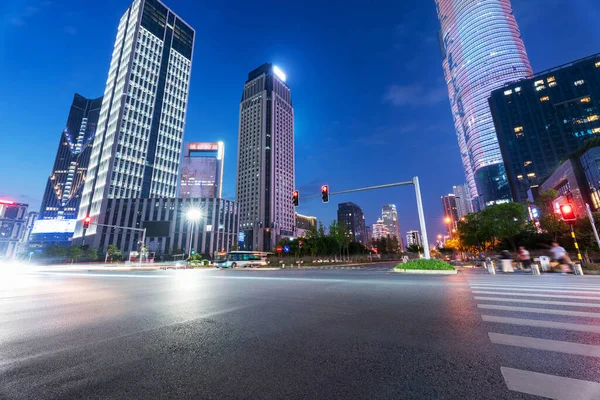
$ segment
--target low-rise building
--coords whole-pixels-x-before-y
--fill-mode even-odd
[[[0,259],[12,259],[16,257],[25,238],[27,233],[28,213],[27,215],[28,204],[19,203],[9,200],[0,200]]]

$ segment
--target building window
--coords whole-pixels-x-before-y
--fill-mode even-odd
[[[523,132],[523,127],[521,126],[517,127],[514,128],[515,133]]]
[[[579,81],[575,81],[574,84],[575,86],[579,86],[584,84],[586,82],[583,80],[577,80]]]
[[[597,121],[600,117],[597,115],[592,115],[587,118],[588,122]]]
[[[515,90],[516,93],[517,91],[517,93],[521,91],[521,87],[517,87],[513,90]]]
[[[589,97],[585,97],[579,100],[581,101],[579,102],[584,103],[589,103],[591,102],[591,98]]]
[[[547,80],[548,83],[555,82],[556,80],[554,76],[550,76],[552,77],[548,77]]]
[[[557,82],[551,82],[550,84],[549,82],[549,87],[553,87],[557,86]]]
[[[522,180],[523,179],[523,175],[517,175],[517,179]]]
[[[535,178],[536,176],[536,174],[532,172],[533,173],[528,173],[527,176],[529,178]]]
[[[600,61],[599,61],[595,63],[595,67],[598,68],[600,68]]]
[[[524,166],[528,166],[532,164],[532,161],[525,161],[524,164]]]
[[[513,92],[513,90],[507,90],[504,92],[505,93],[503,94],[507,96],[512,94]]]
[[[549,96],[543,96],[545,97],[541,97],[540,100],[541,102],[545,102],[550,100]]]

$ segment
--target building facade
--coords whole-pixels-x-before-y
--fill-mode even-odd
[[[600,134],[600,54],[537,74],[532,78],[509,84],[493,92],[489,101],[504,160],[513,200],[521,202],[527,200],[527,191],[531,188],[535,189],[559,166],[560,161],[583,146],[586,140]]]
[[[392,234],[387,225],[381,217],[380,219],[378,219],[376,223],[372,225],[372,237],[374,240],[378,240],[382,238],[385,238],[392,235]]]
[[[423,246],[423,242],[422,237],[419,231],[408,231],[406,235],[406,244],[408,248],[412,245],[417,245],[422,247]]]
[[[281,238],[295,236],[295,213],[292,197],[294,186],[294,116],[290,88],[285,84],[286,76],[277,66],[267,63],[249,73],[242,95],[240,107],[236,197],[240,210],[241,249],[271,251]]]
[[[443,60],[443,65],[463,166],[465,171],[470,193],[477,207],[482,208],[498,203],[509,201],[510,193],[494,126],[487,101],[492,91],[509,82],[532,76],[532,71],[521,35],[512,8],[510,0],[436,0],[437,12],[441,27],[439,37]]]
[[[446,196],[442,196],[441,199],[444,218],[444,222],[448,230],[449,235],[453,230],[457,229],[457,224],[459,220],[458,210],[456,200],[455,194],[449,194]]]
[[[88,99],[75,93],[65,128],[61,135],[52,171],[48,179],[41,206],[39,218],[43,220],[58,219],[76,219],[86,176],[91,152],[102,103],[102,97],[95,99]]]
[[[0,260],[5,260],[12,259],[16,257],[26,236],[28,229],[28,204],[19,203],[9,200],[0,200]]]
[[[473,205],[470,194],[468,189],[468,185],[464,184],[462,185],[454,186],[453,191],[455,198],[458,217],[459,219],[464,217],[469,214],[474,212]]]
[[[208,198],[213,197],[222,198],[223,173],[224,167],[224,142],[191,142],[185,143],[184,150],[180,183],[180,197],[185,198]]]
[[[345,225],[352,241],[364,244],[368,243],[366,234],[364,213],[360,207],[354,203],[349,202],[338,204],[337,219],[338,223]]]
[[[299,229],[308,230],[312,228],[317,228],[317,218],[312,216],[307,216],[296,213],[295,215],[296,221],[296,227]]]
[[[400,225],[396,205],[392,204],[386,204],[388,205],[383,205],[382,210],[382,219],[388,230],[390,235],[396,237],[400,242]]]
[[[158,0],[135,0],[122,17],[119,24],[100,113],[96,135],[92,149],[74,237],[79,239],[84,235],[81,221],[88,215],[96,222],[105,214],[109,199],[130,198],[172,198],[176,196],[179,180],[180,161],[187,107],[195,31]],[[86,237],[96,234],[96,225],[92,223],[85,233]],[[85,239],[95,244],[99,242],[95,239]]]
[[[149,198],[144,199],[108,199],[107,210],[100,223],[105,225],[120,226],[147,230],[145,243],[148,250],[157,256],[172,254],[188,254],[192,250],[208,258],[213,258],[217,252],[229,252],[238,241],[238,208],[235,202],[217,198]],[[99,249],[106,252],[109,245],[116,245],[124,254],[138,250],[142,239],[142,232],[108,227],[98,227]],[[200,210],[201,219],[195,222],[188,219],[188,211],[192,209]]]

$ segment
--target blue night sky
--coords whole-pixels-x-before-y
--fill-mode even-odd
[[[213,1],[165,0],[166,4],[197,30],[185,141],[224,141],[226,145],[225,197],[234,199],[239,101],[248,72],[265,62],[277,63],[287,74],[295,108],[296,180],[301,195],[318,194],[322,183],[328,183],[333,191],[362,186],[409,180],[415,175],[420,176],[430,239],[443,230],[440,196],[451,191],[452,186],[464,182],[436,37],[438,26],[433,0],[321,1],[263,1],[260,9],[255,2],[231,0]],[[83,1],[79,0],[4,0],[0,6],[0,138],[0,196],[31,204],[33,211],[38,208],[54,160],[56,148],[75,91],[89,98],[102,96],[119,19],[130,0]],[[533,68],[536,72],[600,52],[600,36],[596,30],[600,15],[600,3],[596,0],[512,0]],[[414,191],[409,187],[335,197],[325,206],[319,199],[303,201],[297,212],[315,216],[327,224],[336,217],[337,202],[353,201],[364,209],[368,225],[375,222],[384,203],[398,204],[402,232],[418,228]]]

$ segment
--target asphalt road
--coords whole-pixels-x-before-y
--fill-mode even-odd
[[[479,271],[464,271],[456,276],[408,276],[388,272],[378,266],[362,270],[220,271],[87,272],[12,274],[0,276],[0,399],[159,399],[182,398],[213,399],[539,399],[528,392],[563,398],[560,390],[569,389],[573,399],[600,399],[600,279],[563,276],[488,276]],[[572,304],[545,304],[550,300]]]

